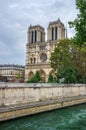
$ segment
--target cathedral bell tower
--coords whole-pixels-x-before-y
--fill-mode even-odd
[[[39,25],[33,26],[29,25],[31,26],[28,28],[28,43],[32,44],[35,43],[44,42],[45,40],[45,33],[44,28]]]
[[[35,25],[35,26],[30,25],[28,29],[27,36],[28,36],[27,40],[28,39],[26,46],[26,63],[25,74],[25,78],[26,80],[31,78],[36,72],[38,70],[40,70],[40,73],[42,73],[42,77],[45,77],[45,75],[43,71],[42,70],[43,67],[42,64],[47,61],[47,56],[45,52],[46,52],[46,48],[45,43],[46,45],[45,40],[45,31],[43,27],[39,25]]]
[[[61,19],[56,20],[58,21],[50,22],[47,29],[47,35],[48,33],[47,38],[48,41],[53,41],[60,40],[65,38],[65,29],[64,24],[59,20]]]

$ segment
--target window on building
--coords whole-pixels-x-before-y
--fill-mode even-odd
[[[42,35],[42,31],[41,34],[41,43],[43,40]]]
[[[31,57],[31,65],[33,63],[33,59]]]
[[[37,31],[35,29],[35,42],[37,42]]]
[[[34,63],[36,63],[36,58],[34,58]]]
[[[32,44],[33,42],[33,32],[32,30],[31,42]]]
[[[52,40],[54,40],[54,28],[52,26]]]
[[[55,40],[57,40],[57,27],[55,27]]]

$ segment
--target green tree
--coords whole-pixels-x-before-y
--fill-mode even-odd
[[[39,71],[36,71],[36,74],[30,79],[25,82],[28,83],[36,83],[40,82],[42,78],[41,77]]]
[[[35,75],[36,79],[38,82],[41,81],[42,77],[41,79],[40,72],[38,71],[37,70]]]
[[[75,83],[75,78],[76,80],[76,82],[78,82],[85,83],[86,75],[86,46],[84,45],[83,44],[81,48],[80,48],[75,44],[74,44],[72,40],[64,39],[66,40],[61,40],[53,52],[52,54],[51,52],[51,59],[50,57],[51,63],[51,67],[56,71],[57,75],[58,78],[57,77],[57,82],[59,82],[58,79],[62,78],[63,78],[62,81],[65,78],[65,81],[66,83],[67,81],[70,82],[74,81]],[[74,71],[75,69],[77,74],[78,79],[77,80],[76,77],[74,77]],[[69,76],[68,80],[67,77],[64,76],[67,76],[68,75],[69,72],[70,77],[69,75],[68,78]],[[60,78],[60,74],[61,72],[61,77]],[[69,68],[73,68],[73,70],[71,69]],[[64,77],[62,77],[63,74]],[[66,75],[64,74],[68,74],[67,75]],[[73,76],[72,74],[73,72]],[[71,80],[70,78],[71,77]]]
[[[50,72],[48,79],[48,83],[55,83],[56,81],[55,76],[54,78]]]
[[[78,72],[78,82],[86,83],[86,46],[84,45],[79,49],[78,50],[76,56],[77,57],[73,60],[74,62],[74,66],[77,68]]]
[[[50,64],[51,62],[51,67],[54,68],[55,72],[56,71],[58,70],[56,69],[63,68],[71,66],[71,61],[72,63],[71,58],[72,58],[71,55],[70,48],[71,50],[70,44],[71,46],[71,41],[68,39],[63,39],[65,40],[61,40],[55,49],[54,52],[51,53]]]
[[[67,68],[62,68],[58,70],[56,80],[57,78],[57,83],[73,83],[77,82],[77,70],[75,68],[69,67]]]
[[[74,38],[76,44],[78,44],[81,49],[81,47],[84,43],[86,46],[86,0],[76,0],[76,7],[79,11],[79,14],[78,14],[76,19],[72,22],[69,22],[70,27],[74,27],[76,31],[76,34]]]
[[[19,81],[21,79],[21,75],[20,72],[19,72],[16,77]]]

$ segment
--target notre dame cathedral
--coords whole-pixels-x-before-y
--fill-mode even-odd
[[[58,21],[50,22],[47,29],[47,41],[45,41],[45,30],[42,26],[38,25],[32,26],[31,24],[30,27],[28,29],[28,41],[26,45],[26,58],[25,75],[25,80],[27,80],[31,78],[36,72],[37,71],[39,71],[42,78],[42,82],[46,82],[48,79],[48,77],[50,73],[54,76],[55,74],[54,70],[51,68],[50,63],[50,59],[51,53],[54,49],[56,46],[56,45],[59,41],[60,40],[65,38],[66,37],[65,34],[65,28],[64,24],[59,20],[61,19],[56,20]]]

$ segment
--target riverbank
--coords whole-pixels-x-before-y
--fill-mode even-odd
[[[85,104],[77,105],[69,107],[63,108],[64,109],[59,109],[51,111],[45,112],[39,114],[31,115],[33,116],[28,116],[20,118],[16,118],[18,119],[2,122],[0,124],[0,129],[3,130],[86,130],[86,102]]]
[[[0,88],[0,108],[0,121],[3,121],[16,118],[18,117],[25,116],[38,113],[41,112],[47,111],[51,110],[65,107],[78,104],[85,103],[86,101],[86,87],[85,85],[77,84],[73,85],[75,84],[68,85],[62,84],[64,85],[54,84],[17,84],[19,83],[13,84],[9,84],[3,83],[1,87]]]

